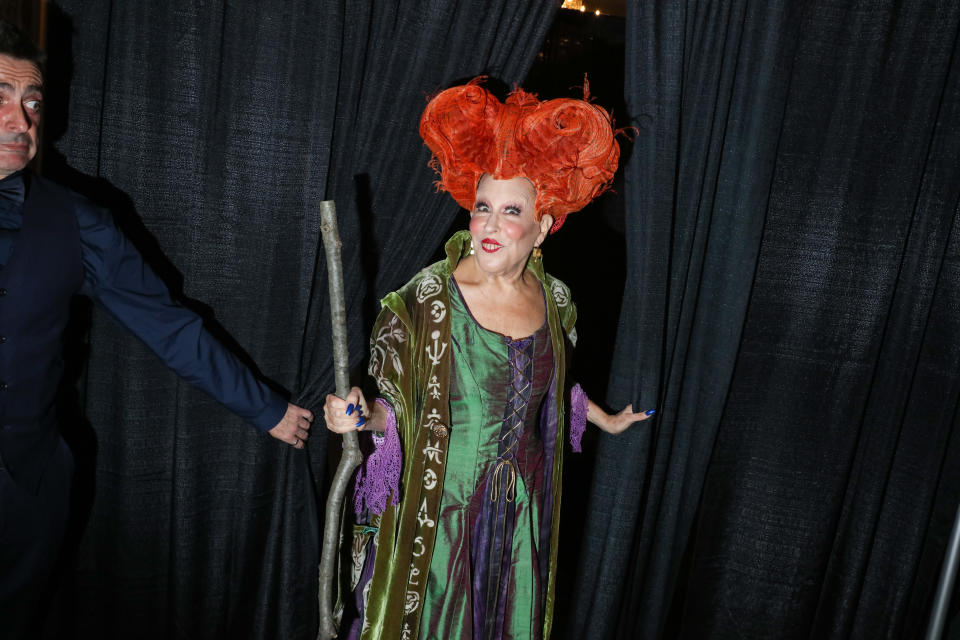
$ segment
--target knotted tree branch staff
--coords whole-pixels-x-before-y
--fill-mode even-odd
[[[362,460],[356,432],[343,433],[343,452],[328,493],[325,516],[322,552],[319,570],[319,610],[320,626],[318,632],[318,640],[336,637],[337,627],[332,614],[332,585],[335,575],[336,560],[338,553],[343,501],[351,475]],[[341,241],[339,235],[334,200],[321,201],[321,229],[327,264],[336,394],[345,398],[349,391],[349,360],[347,344],[346,316],[341,253]]]

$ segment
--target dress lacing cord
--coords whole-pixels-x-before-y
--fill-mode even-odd
[[[506,486],[502,488],[505,502],[513,502],[516,496],[517,468],[515,460],[530,395],[532,382],[524,371],[532,357],[528,352],[533,342],[530,337],[519,340],[511,340],[506,342],[509,352],[509,361],[513,370],[507,402],[508,412],[504,421],[511,426],[501,433],[500,440],[500,452],[492,476],[491,502],[496,502],[500,497],[501,485],[505,480]]]

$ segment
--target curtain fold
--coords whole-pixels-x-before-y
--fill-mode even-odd
[[[631,123],[639,129],[625,172],[627,277],[608,395],[609,405],[657,408],[657,418],[616,438],[600,438],[580,571],[581,584],[570,639],[591,632],[605,638],[637,628],[645,638],[660,634],[702,485],[735,361],[763,227],[778,139],[775,134],[782,120],[795,32],[766,30],[764,25],[788,23],[797,16],[781,6],[742,2],[704,4],[692,2],[631,4],[627,17],[625,97]]]
[[[928,553],[942,558],[948,528],[930,522],[955,512],[960,485],[943,485],[950,462],[956,460],[957,403],[960,398],[960,337],[957,309],[957,205],[960,194],[957,41],[960,11],[954,4],[843,6],[817,2],[804,16],[782,141],[768,217],[746,329],[703,500],[690,572],[691,591],[684,605],[684,637],[772,633],[785,638],[889,638],[922,637],[940,567],[920,560]],[[790,603],[760,617],[770,601]]]
[[[66,425],[87,473],[89,516],[77,525],[76,570],[71,590],[73,618],[66,631],[79,636],[313,638],[316,631],[316,572],[319,544],[318,495],[325,491],[326,433],[320,413],[324,396],[333,390],[325,259],[320,248],[318,203],[335,199],[344,247],[351,355],[355,365],[365,357],[366,333],[375,297],[412,276],[439,246],[457,207],[433,192],[429,157],[416,132],[427,94],[485,72],[507,83],[522,80],[557,9],[557,2],[451,1],[238,3],[222,1],[171,4],[62,0],[51,4],[48,45],[50,66],[51,93],[45,168],[49,175],[110,206],[122,226],[165,280],[197,310],[215,332],[317,415],[307,456],[257,432],[171,374],[142,345],[96,311],[91,315],[84,399],[87,424]]]
[[[958,13],[955,3],[734,2],[637,3],[628,7],[625,83],[629,116],[640,131],[626,170],[628,273],[608,400],[611,405],[658,406],[657,420],[617,438],[600,439],[573,616],[567,637],[803,638],[916,637],[923,632],[960,488],[956,468],[960,361],[956,235],[960,174],[956,92]]]

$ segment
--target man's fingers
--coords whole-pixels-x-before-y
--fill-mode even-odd
[[[297,419],[304,419],[308,421],[313,421],[313,414],[310,410],[288,402],[288,413]],[[327,395],[327,402],[331,402],[331,398],[336,399],[336,396]]]

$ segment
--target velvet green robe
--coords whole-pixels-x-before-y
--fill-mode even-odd
[[[364,614],[362,639],[391,638],[410,640],[419,635],[423,599],[433,554],[450,434],[450,406],[448,394],[451,371],[449,278],[462,258],[470,251],[470,232],[460,231],[446,245],[447,259],[424,269],[398,291],[388,294],[382,301],[382,308],[371,337],[370,373],[378,385],[380,394],[393,408],[404,455],[398,504],[391,504],[366,527],[357,528],[352,546],[355,563],[363,561],[363,550],[371,535],[375,538],[376,556]],[[553,380],[556,391],[546,401],[554,403],[551,411],[543,412],[556,425],[551,479],[553,499],[549,509],[551,528],[546,595],[543,607],[542,638],[549,638],[553,614],[562,475],[563,449],[566,436],[567,362],[568,346],[575,343],[576,310],[565,284],[545,274],[539,261],[530,260],[526,268],[543,283],[554,362]],[[360,570],[354,566],[355,580]]]

